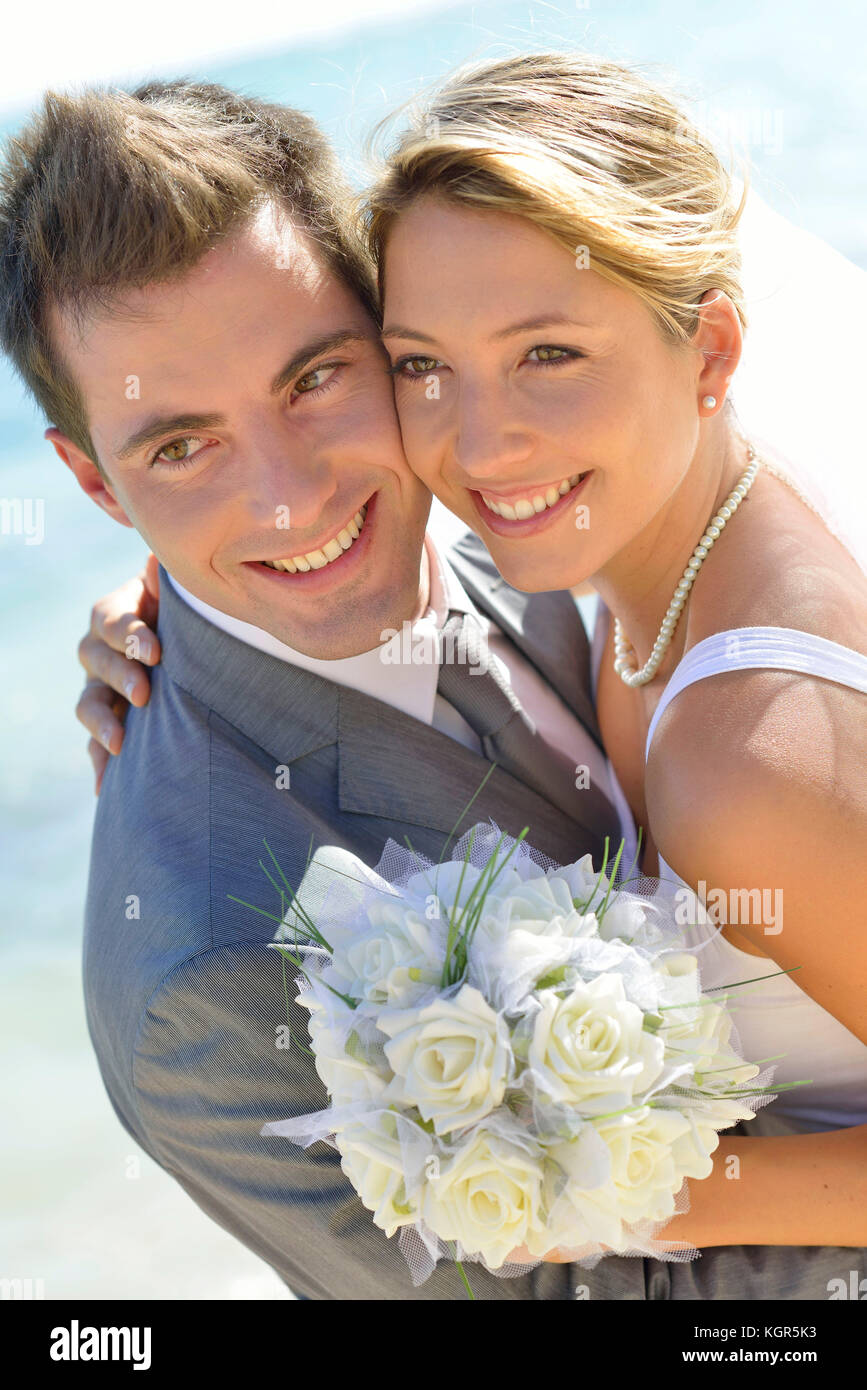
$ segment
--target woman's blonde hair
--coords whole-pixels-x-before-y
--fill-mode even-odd
[[[602,276],[640,296],[666,337],[684,344],[696,329],[699,300],[710,288],[727,294],[746,327],[736,230],[746,199],[748,179],[737,207],[732,199],[732,179],[709,140],[692,125],[669,97],[630,68],[585,54],[540,53],[463,67],[414,111],[366,199],[365,219],[369,245],[378,265],[382,292],[385,247],[394,219],[423,195],[433,194],[453,203],[525,216]],[[373,149],[391,130],[392,117],[374,131]]]

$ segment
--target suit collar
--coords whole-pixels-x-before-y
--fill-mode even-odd
[[[273,757],[275,764],[290,763],[335,744],[338,748],[338,796],[341,809],[409,826],[422,825],[447,835],[490,768],[488,761],[439,731],[378,700],[295,667],[224,632],[195,611],[177,594],[161,569],[159,626],[164,674],[202,705]],[[476,802],[464,827],[486,818],[515,834],[529,824],[531,842],[545,846],[546,852],[564,862],[582,852],[598,852],[598,830],[570,820],[524,784],[497,767]],[[436,768],[436,777],[427,777],[427,770]]]
[[[158,630],[163,651],[162,665],[171,680],[262,748],[273,752],[278,761],[289,762],[334,742],[337,735],[337,688],[333,683],[253,647],[223,631],[191,608],[174,589],[165,572],[160,566],[160,601]]]
[[[589,644],[582,619],[572,596],[566,591],[527,594],[513,588],[500,576],[493,561],[480,540],[469,532],[451,547],[448,558],[473,601],[503,630],[578,718],[600,748],[604,751],[592,694]]]

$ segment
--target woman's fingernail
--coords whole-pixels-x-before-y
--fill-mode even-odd
[[[111,728],[106,727],[101,734],[101,740],[105,748],[109,749],[113,731]]]
[[[134,691],[136,686],[136,681],[134,677],[131,677],[124,682],[124,692],[127,698],[131,700]]]
[[[153,648],[151,642],[146,639],[140,639],[139,644],[139,654],[141,659],[147,661],[151,659],[153,655]]]

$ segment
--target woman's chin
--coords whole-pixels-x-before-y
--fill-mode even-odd
[[[525,593],[547,592],[570,589],[587,583],[589,576],[587,572],[574,564],[553,562],[550,557],[542,558],[535,562],[529,559],[520,558],[516,560],[514,554],[497,554],[494,546],[489,544],[489,551],[500,574],[511,587]]]

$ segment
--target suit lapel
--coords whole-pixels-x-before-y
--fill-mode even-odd
[[[352,690],[344,689],[338,694],[339,800],[341,810],[380,817],[406,826],[421,825],[448,835],[492,767],[488,760],[448,736],[395,709]],[[601,857],[603,842],[597,822],[572,820],[522,782],[496,767],[462,822],[458,834],[480,821],[492,820],[502,829],[516,836],[527,825],[529,842],[564,863],[588,853]]]
[[[575,714],[600,748],[604,751],[592,696],[590,650],[583,622],[572,596],[564,591],[526,594],[511,587],[499,574],[485,547],[477,537],[469,533],[449,550],[448,557],[465,588],[477,606],[501,628]]]
[[[289,764],[328,746],[338,745],[338,801],[341,810],[396,823],[396,838],[402,838],[402,826],[423,826],[447,835],[491,768],[489,761],[445,734],[376,699],[336,684],[253,648],[221,630],[197,613],[178,595],[162,571],[159,623],[163,668],[170,679],[280,763]],[[602,850],[596,826],[571,820],[519,780],[496,768],[462,824],[462,830],[481,820],[491,820],[514,836],[529,825],[529,841],[562,862]],[[491,612],[491,616],[506,628],[505,615]]]
[[[256,649],[225,632],[191,608],[175,590],[162,569],[160,573],[160,604],[158,629],[163,651],[162,663],[167,675],[205,707],[212,710],[261,748],[273,754],[276,762],[288,763],[337,741],[337,685]]]

